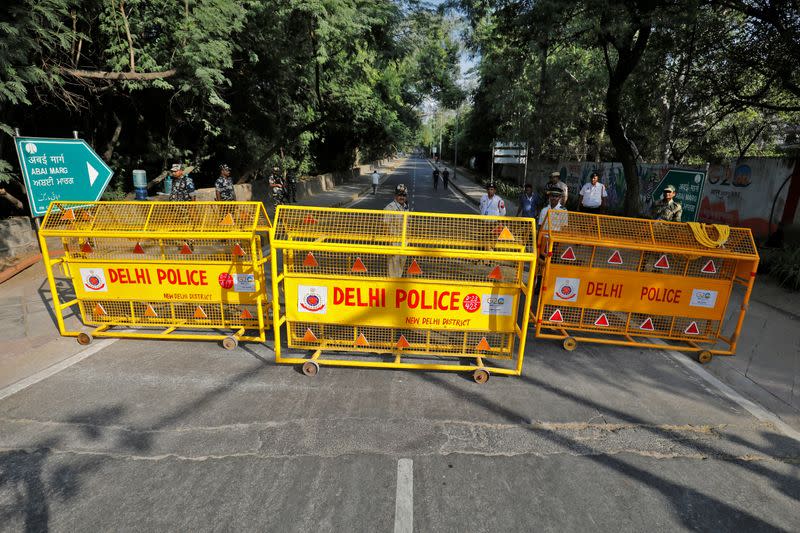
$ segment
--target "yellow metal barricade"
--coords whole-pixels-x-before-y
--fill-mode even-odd
[[[579,341],[659,348],[669,348],[697,352],[701,362],[708,362],[713,354],[734,354],[753,285],[759,259],[751,232],[745,228],[667,222],[558,211],[550,211],[539,237],[539,246],[546,259],[540,264],[542,279],[535,319],[537,337],[562,339],[566,349],[573,350]],[[722,334],[729,300],[735,284],[745,287],[744,301],[735,320],[735,330],[729,338]],[[664,339],[659,343],[650,342],[647,338]]]
[[[262,203],[252,202],[53,202],[44,218],[39,234],[59,328],[62,335],[76,337],[81,344],[87,344],[95,337],[108,337],[222,340],[225,347],[232,350],[242,340],[263,342],[269,322],[267,314],[265,264],[270,259],[262,254],[262,236],[270,231],[270,223]],[[74,288],[74,298],[62,303],[57,290],[53,267],[60,263]],[[77,305],[83,324],[95,327],[91,332],[70,330],[65,326],[64,311]],[[52,259],[46,238],[59,237],[64,251],[63,257]]]
[[[442,214],[278,206],[271,236],[273,295],[284,290],[285,310],[282,314],[276,297],[273,302],[276,362],[301,364],[308,375],[316,374],[320,365],[471,371],[477,382],[484,382],[491,373],[514,375],[521,374],[532,292],[532,274],[536,264],[534,220]],[[283,324],[289,348],[309,351],[307,356],[283,356],[281,341]]]

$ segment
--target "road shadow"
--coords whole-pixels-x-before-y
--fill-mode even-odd
[[[100,456],[70,456],[59,462],[50,461],[55,449],[67,439],[68,435],[53,431],[23,449],[0,452],[0,529],[20,526],[24,532],[49,532],[51,515],[50,506],[52,498],[67,503],[81,492],[82,477],[99,469],[103,460]],[[91,441],[103,438],[103,426],[118,421],[126,410],[120,405],[95,410],[87,411],[73,417],[68,421],[77,424],[84,439]]]
[[[687,528],[695,530],[719,530],[722,523],[735,523],[737,529],[743,531],[785,531],[712,495],[706,494],[691,487],[676,483],[624,460],[618,455],[611,455],[593,452],[592,448],[586,444],[539,426],[533,426],[525,414],[506,407],[474,390],[461,388],[440,374],[422,372],[421,379],[446,390],[461,402],[470,402],[496,414],[509,423],[524,427],[533,434],[550,441],[604,468],[615,471],[660,493],[673,508],[675,514]],[[655,427],[636,417],[583,397],[564,391],[529,376],[520,376],[523,381],[563,398],[614,416],[628,423],[640,425],[643,430],[674,441],[686,441],[686,436],[660,427]],[[728,460],[727,464],[733,464],[764,477],[783,493],[797,500],[800,493],[800,479],[786,476],[751,462]],[[692,446],[702,453],[717,457],[726,455],[712,446],[692,440]],[[686,502],[692,502],[691,508],[687,508]],[[776,450],[769,450],[774,457]]]

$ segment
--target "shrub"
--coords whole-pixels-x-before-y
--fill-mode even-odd
[[[774,279],[782,286],[796,291],[800,290],[800,248],[790,248],[792,249],[771,250],[766,254],[762,253],[762,257],[764,261],[764,269],[769,272]]]

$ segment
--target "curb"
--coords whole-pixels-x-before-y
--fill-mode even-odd
[[[20,261],[14,265],[0,272],[0,285],[26,269],[40,261],[43,257],[39,252],[25,257]]]

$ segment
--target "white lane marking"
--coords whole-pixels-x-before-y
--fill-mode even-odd
[[[717,378],[701,367],[695,362],[689,359],[685,354],[672,350],[663,350],[675,360],[709,384],[716,388],[731,400],[738,404],[758,419],[773,425],[786,436],[800,443],[800,432],[788,425],[772,412],[761,406],[745,398],[735,390]],[[667,344],[660,339],[653,339],[656,343],[663,344]]]
[[[120,339],[105,339],[95,343],[74,355],[28,377],[14,383],[0,390],[0,401],[20,391],[54,375],[100,351]]]
[[[396,497],[395,520],[394,533],[413,533],[413,461],[410,459],[399,459],[397,466],[397,480]]]

